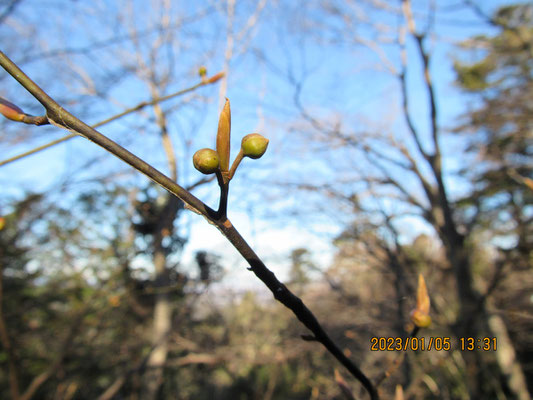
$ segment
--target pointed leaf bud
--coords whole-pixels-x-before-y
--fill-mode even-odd
[[[425,280],[422,274],[419,274],[417,292],[417,298],[416,309],[426,314],[429,314],[430,308],[430,300],[427,289],[426,285]]]
[[[268,146],[269,140],[257,133],[253,133],[245,136],[242,140],[241,147],[244,155],[253,159],[257,159],[263,156]]]
[[[430,306],[430,300],[427,289],[425,281],[422,274],[419,274],[417,292],[416,308],[412,310],[410,316],[413,323],[418,327],[423,328],[428,327],[431,323],[431,317],[429,316]]]
[[[225,74],[224,72],[220,72],[207,79],[206,80],[205,82],[209,84],[214,83],[221,79],[225,76]]]
[[[221,171],[228,171],[229,166],[230,152],[230,142],[231,120],[231,115],[230,104],[229,99],[226,98],[226,101],[223,109],[220,115],[217,135],[216,144],[216,149],[218,153],[220,160],[220,167]]]
[[[394,400],[404,400],[404,396],[403,387],[399,384],[397,384],[395,390],[395,395]]]
[[[0,97],[0,113],[8,119],[19,122],[23,120],[25,115],[22,109],[10,102]]]
[[[219,169],[220,161],[218,153],[214,150],[208,148],[204,148],[196,152],[193,157],[193,163],[195,168],[199,171],[204,174],[210,174],[214,173]]]

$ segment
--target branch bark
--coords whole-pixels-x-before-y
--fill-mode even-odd
[[[43,105],[46,110],[46,115],[51,124],[80,135],[102,147],[134,168],[183,201],[188,209],[201,215],[210,223],[216,226],[227,239],[239,252],[248,263],[252,272],[270,289],[276,299],[290,309],[301,322],[305,326],[312,332],[316,340],[322,344],[366,389],[372,400],[379,399],[378,391],[368,378],[342,351],[332,340],[306,305],[283,284],[276,277],[265,265],[228,219],[221,216],[177,183],[136,156],[72,115],[51,98],[2,52],[0,52],[0,65]]]
[[[190,87],[186,88],[165,96],[153,98],[151,101],[145,101],[140,103],[117,114],[103,120],[91,126],[94,128],[100,127],[111,122],[119,119],[134,112],[139,111],[148,106],[155,105],[173,98],[193,91],[202,86],[214,83],[220,79],[224,73],[220,73],[212,77],[204,80]],[[9,158],[0,162],[0,167],[15,161],[36,153],[58,144],[79,136],[78,134],[73,133],[40,146],[15,156]]]

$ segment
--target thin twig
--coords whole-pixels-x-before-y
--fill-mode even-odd
[[[220,73],[211,78],[203,80],[197,84],[185,89],[180,90],[171,94],[164,96],[155,98],[150,101],[144,101],[132,107],[127,109],[122,112],[105,119],[91,126],[95,128],[102,126],[118,119],[134,112],[142,110],[143,108],[157,104],[192,91],[200,87],[216,82],[219,79],[212,79],[218,77]],[[69,140],[80,135],[77,134],[71,134],[55,140],[48,143],[2,161],[0,161],[0,167],[15,161],[36,153],[58,144]],[[31,123],[38,125],[42,125],[38,119],[44,117],[32,117],[35,118],[35,122],[22,122]]]
[[[209,223],[214,224],[250,265],[250,269],[270,290],[276,299],[292,311],[302,324],[308,328],[319,342],[363,385],[370,395],[372,400],[379,399],[376,388],[361,370],[345,355],[324,330],[314,315],[307,307],[300,298],[293,294],[265,265],[228,219],[212,209],[174,181],[150,165],[72,115],[51,98],[2,52],[0,52],[0,65],[11,75],[46,108],[48,119],[52,124],[78,134],[94,142],[125,162],[182,200],[189,209],[205,217]]]

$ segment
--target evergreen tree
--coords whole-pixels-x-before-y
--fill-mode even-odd
[[[533,170],[531,164],[533,148],[533,6],[529,3],[500,8],[490,20],[501,30],[494,37],[478,36],[463,43],[463,47],[469,50],[481,49],[480,59],[473,63],[456,62],[457,81],[462,89],[471,95],[476,104],[464,118],[464,122],[457,130],[468,134],[469,149],[477,154],[477,166],[463,173],[470,174],[475,185],[475,191],[462,201],[463,205],[473,206],[475,210],[471,224],[480,222],[495,235],[513,239],[511,243],[516,244],[515,250],[523,257],[531,252],[533,240],[532,219],[530,210],[533,200]]]
[[[500,366],[507,377],[507,388],[518,398],[528,399],[532,388],[525,383],[532,381],[528,366],[532,354],[530,350],[532,324],[529,316],[533,311],[532,305],[521,298],[531,289],[527,277],[531,270],[533,258],[533,171],[531,161],[533,146],[533,6],[529,3],[501,7],[489,21],[498,28],[498,33],[492,37],[478,36],[463,43],[463,47],[471,53],[480,56],[474,63],[455,62],[458,85],[475,100],[473,108],[463,116],[464,122],[456,129],[468,139],[469,149],[476,156],[474,167],[462,171],[474,185],[473,191],[458,204],[470,229],[480,232],[498,249],[484,299],[489,309],[497,309],[500,313],[493,313],[490,322],[492,331],[498,334],[499,344],[507,347],[508,361],[500,361]],[[514,311],[518,307],[522,313],[519,317]],[[504,353],[499,346],[497,357]],[[480,49],[478,54],[471,50]]]

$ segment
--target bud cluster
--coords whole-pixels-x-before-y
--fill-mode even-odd
[[[193,157],[193,163],[195,168],[202,173],[206,174],[219,173],[222,177],[224,183],[228,183],[233,176],[238,166],[244,157],[255,159],[261,158],[265,153],[268,146],[269,140],[257,133],[252,133],[244,136],[241,142],[241,148],[239,153],[229,169],[230,145],[231,116],[229,100],[227,100],[220,115],[216,144],[216,150],[205,148],[197,151]],[[205,76],[205,69],[200,68],[200,74]]]

